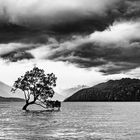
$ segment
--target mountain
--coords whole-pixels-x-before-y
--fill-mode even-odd
[[[84,88],[88,88],[87,87],[86,85],[78,85],[78,86],[66,89],[62,90],[61,93],[64,97],[65,99],[69,97],[75,93],[76,92]]]
[[[55,100],[64,101],[65,97],[64,96],[57,93],[55,93],[52,99],[53,100]]]
[[[7,97],[5,98],[10,97],[20,98],[24,98],[23,92],[22,94],[21,92],[23,91],[18,90],[14,93],[11,93],[11,88],[13,88],[4,83],[0,81],[0,96],[3,97]]]
[[[14,98],[12,97],[17,98],[24,98],[23,92],[22,94],[21,92],[23,91],[18,90],[14,93],[12,95],[11,90],[12,87],[9,86],[2,82],[0,82],[0,97],[3,97],[8,98],[9,97]],[[57,93],[55,93],[52,99],[53,100],[57,100],[62,101],[66,98],[64,96]],[[4,100],[6,99],[1,99],[3,100]],[[0,102],[1,100],[0,98]]]
[[[11,97],[7,98],[3,97],[0,96],[0,102],[21,102],[26,100],[19,98],[9,98]]]
[[[7,85],[2,82],[0,82],[0,96],[5,97],[12,97],[11,93],[10,95],[11,87]]]
[[[140,101],[140,80],[138,79],[122,78],[124,79],[118,80],[111,80],[107,82],[99,84],[95,86],[89,88],[85,88],[77,92],[65,100],[66,102],[73,101],[71,102],[82,101]]]
[[[11,87],[7,85],[2,82],[0,82],[0,102],[5,102],[3,101],[7,102],[11,101],[9,102],[14,101],[24,101],[24,99],[20,99],[23,97],[19,98],[17,97],[21,97],[18,95],[22,95],[18,93],[21,91],[17,91],[15,94],[11,94],[10,90],[11,92]]]

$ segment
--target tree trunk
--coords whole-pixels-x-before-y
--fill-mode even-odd
[[[30,104],[25,104],[22,109],[23,110],[27,110],[27,106]]]
[[[23,107],[22,110],[27,110],[27,107],[30,105],[35,103],[35,101],[30,102],[28,103],[27,101],[26,103]]]

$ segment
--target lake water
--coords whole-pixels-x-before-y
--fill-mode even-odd
[[[21,109],[24,103],[15,102],[13,103],[0,103],[0,139],[17,140],[21,139],[22,140],[64,140],[95,140],[140,140],[140,103],[136,102],[132,103],[126,102],[128,103],[121,103],[105,102],[99,103],[101,102],[75,103],[62,103],[61,111],[57,112],[51,112],[41,111],[34,107],[33,106],[33,111],[27,112],[22,111]]]

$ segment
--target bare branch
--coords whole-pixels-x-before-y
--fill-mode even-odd
[[[42,103],[42,104],[46,105],[45,102],[44,102],[39,99],[36,99]]]
[[[35,103],[35,104],[40,106],[46,109],[48,108],[38,103]]]
[[[26,94],[25,90],[24,92],[25,100],[27,101],[28,100]]]
[[[30,94],[28,90],[27,89],[28,95],[28,102],[30,99]]]

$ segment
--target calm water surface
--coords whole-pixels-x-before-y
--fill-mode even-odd
[[[57,112],[51,112],[41,111],[34,107],[30,108],[34,111],[26,112],[22,111],[21,109],[24,103],[0,103],[0,139],[17,140],[21,139],[22,140],[60,140],[58,139],[65,140],[74,140],[72,139],[86,140],[140,140],[140,103],[111,103],[113,102],[107,103],[88,103],[62,103],[61,111]]]

